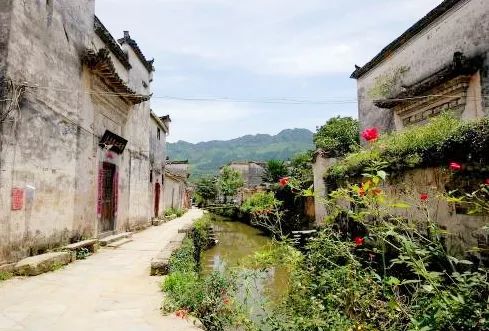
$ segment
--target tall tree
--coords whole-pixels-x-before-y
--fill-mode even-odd
[[[328,152],[331,157],[339,157],[358,150],[360,141],[359,134],[359,124],[358,120],[348,117],[338,117],[340,116],[329,119],[323,126],[319,127],[313,138],[316,148],[320,148]]]
[[[200,198],[204,205],[208,205],[209,203],[210,202],[216,199],[218,192],[217,193],[216,178],[214,177],[204,177],[200,179],[199,179],[197,183],[195,185],[195,194]]]
[[[224,202],[226,203],[228,197],[236,195],[239,188],[243,187],[244,181],[241,175],[238,171],[234,169],[229,166],[222,167],[222,169],[217,179],[217,187],[219,192],[224,198]]]

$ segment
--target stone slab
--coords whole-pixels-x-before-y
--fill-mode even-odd
[[[132,239],[130,238],[124,238],[117,241],[113,242],[112,242],[107,245],[107,247],[112,248],[117,248],[132,241]]]
[[[180,248],[182,243],[181,241],[172,241],[166,245],[164,249],[157,254],[151,261],[150,270],[150,276],[163,275],[167,275],[169,272],[169,263],[171,256],[173,252]]]
[[[15,272],[17,275],[30,276],[35,276],[47,272],[55,270],[55,269],[68,264],[72,261],[72,254],[69,252],[53,252],[39,255],[27,258],[20,261],[15,265]]]
[[[161,219],[153,219],[152,221],[152,225],[155,226],[159,226],[165,223],[165,220]]]
[[[180,232],[172,238],[171,242],[179,242],[181,243],[186,238],[187,234],[185,233],[180,233]]]
[[[179,233],[190,233],[192,231],[193,227],[193,225],[191,224],[189,225],[188,225],[179,229],[178,232]]]
[[[106,246],[109,244],[122,239],[131,237],[133,233],[129,232],[125,232],[123,233],[117,234],[109,236],[99,240],[100,245],[102,246]]]
[[[98,245],[98,239],[88,239],[90,240],[86,240],[71,244],[63,247],[63,249],[74,251],[78,250],[82,248],[87,248],[92,252],[96,251],[96,249]]]

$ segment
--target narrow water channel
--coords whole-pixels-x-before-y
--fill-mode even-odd
[[[203,273],[209,273],[213,271],[222,271],[226,268],[243,267],[246,259],[255,253],[264,249],[273,241],[258,229],[240,222],[231,220],[220,220],[216,219],[212,224],[219,242],[216,246],[204,252],[201,258]],[[273,268],[262,274],[253,284],[255,286],[253,295],[257,301],[261,301],[265,300],[265,294],[272,301],[277,301],[286,290],[287,286],[287,275],[285,271],[279,268]]]

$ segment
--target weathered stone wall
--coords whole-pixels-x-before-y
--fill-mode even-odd
[[[153,181],[151,184],[151,200],[155,205],[156,201],[156,195],[155,191],[156,187],[156,183],[160,184],[159,209],[159,214],[161,214],[164,210],[164,187],[163,189],[164,181],[164,168],[166,161],[166,133],[163,127],[151,116],[149,136],[150,146],[150,157],[151,171],[153,171]],[[158,138],[158,129],[160,133]],[[156,217],[160,215],[154,215]]]
[[[103,48],[103,43],[94,32],[94,0],[74,1],[14,1],[0,0],[0,53],[9,50],[7,59],[0,57],[0,64],[5,63],[6,74],[17,82],[26,82],[28,87],[20,108],[0,130],[0,262],[12,261],[82,237],[98,236],[100,232],[97,209],[99,170],[104,162],[115,164],[118,178],[115,231],[123,231],[149,224],[153,208],[149,179],[150,164],[149,157],[150,106],[148,102],[133,106],[124,101],[93,72],[82,64],[82,56],[87,48]],[[111,58],[119,76],[141,94],[149,94],[151,73],[137,65],[139,60],[134,54],[128,53],[133,69],[127,70],[112,53]],[[107,129],[129,141],[124,153],[120,155],[98,147],[99,140]],[[23,189],[23,207],[19,210],[11,210],[12,188]],[[6,37],[6,27],[10,27],[10,39]],[[1,45],[7,41],[9,47],[1,49]],[[7,15],[9,6],[12,3],[11,15]],[[143,79],[149,84],[144,88]]]
[[[449,188],[452,174],[448,170],[441,168],[427,168],[408,171],[394,177],[389,177],[386,183],[382,186],[388,203],[406,203],[409,208],[392,208],[392,214],[401,217],[412,220],[426,221],[428,212],[430,219],[437,222],[440,226],[448,232],[447,245],[451,253],[455,254],[475,248],[485,249],[486,253],[481,258],[488,260],[487,250],[489,246],[489,235],[481,229],[489,223],[489,217],[468,215],[457,213],[456,206],[448,202],[446,198],[447,193],[454,188]],[[315,196],[316,206],[316,222],[320,225],[327,213],[324,203],[328,193],[328,189],[324,184],[324,175],[327,169],[334,164],[337,160],[318,157],[314,165]],[[423,193],[427,193],[429,198],[426,202],[422,202],[419,196]]]
[[[18,113],[4,125],[2,135],[2,173],[0,181],[1,200],[0,223],[2,227],[0,234],[0,260],[13,260],[70,239],[74,235],[73,229],[75,194],[75,178],[77,142],[80,133],[77,125],[82,82],[80,52],[84,49],[93,25],[94,1],[77,2],[71,1],[13,1],[6,74],[17,82],[28,82],[29,87]],[[24,205],[21,210],[12,211],[10,207],[12,187],[24,190]]]
[[[10,35],[10,14],[12,7],[12,0],[0,0],[0,82],[4,76],[8,51],[8,43]]]
[[[150,145],[149,135],[150,129],[150,105],[149,101],[135,106],[129,113],[125,129],[126,135],[131,138],[128,143],[127,148],[131,153],[131,167],[130,176],[131,198],[129,201],[129,217],[133,223],[146,224],[153,215],[153,211],[152,190],[150,180],[150,161],[149,157]],[[146,69],[132,49],[125,43],[121,48],[129,54],[129,61],[132,67],[128,79],[128,84],[131,89],[142,95],[147,95],[151,94],[150,85],[152,74]],[[147,83],[148,87],[144,87],[143,82]]]
[[[447,201],[446,196],[449,190],[446,186],[450,183],[451,174],[447,169],[439,168],[428,168],[408,171],[397,177],[389,179],[386,185],[383,187],[388,198],[392,201],[404,202],[412,206],[406,209],[400,208],[395,208],[396,215],[409,219],[422,220],[426,220],[426,206],[429,213],[430,218],[435,221],[449,233],[447,244],[450,249],[456,252],[473,248],[483,248],[487,249],[489,246],[489,239],[488,234],[481,229],[489,223],[489,217],[476,216],[457,213],[455,206]],[[420,201],[420,194],[426,193],[430,196],[426,203]]]
[[[327,158],[320,155],[317,155],[312,165],[313,170],[314,182],[314,190],[315,220],[317,226],[323,224],[324,220],[327,215],[327,209],[326,211],[325,201],[327,194],[327,189],[325,184],[324,177],[326,171],[330,166],[336,162],[336,159],[331,158]]]
[[[233,162],[229,166],[240,173],[244,181],[244,186],[247,188],[253,188],[262,184],[263,182],[262,178],[265,172],[265,168],[259,164],[254,162]]]
[[[488,55],[489,47],[489,2],[485,0],[470,0],[463,1],[441,17],[436,20],[427,28],[407,42],[399,49],[395,51],[382,62],[358,79],[359,118],[362,129],[369,127],[376,127],[384,131],[390,131],[395,129],[395,118],[392,110],[377,108],[373,103],[373,99],[383,99],[370,95],[377,83],[376,79],[383,76],[390,77],[401,69],[407,69],[404,74],[400,75],[400,80],[395,84],[397,88],[396,92],[400,92],[401,85],[411,85],[434,73],[451,63],[455,52],[461,52],[468,57],[480,55],[485,56],[484,68],[480,73],[480,88],[485,95],[489,89],[488,67],[489,63]],[[470,99],[472,103],[479,103],[487,115],[489,108],[489,103],[480,97]],[[468,111],[472,111],[479,106],[471,105]]]
[[[186,185],[183,179],[182,180],[178,179],[173,176],[170,176],[166,174],[164,184],[164,209],[175,208],[185,208],[185,203]]]

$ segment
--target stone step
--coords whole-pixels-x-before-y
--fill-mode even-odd
[[[121,246],[130,242],[132,242],[132,238],[124,238],[117,241],[112,242],[107,245],[107,247],[112,248],[117,248]]]
[[[106,246],[111,243],[118,241],[125,238],[129,238],[132,237],[132,233],[130,232],[126,232],[122,233],[109,236],[99,240],[100,245],[102,246]]]
[[[74,243],[63,247],[63,249],[72,251],[76,251],[82,248],[87,248],[90,252],[94,252],[98,249],[97,248],[99,242],[98,239],[88,239],[90,240],[86,240]]]
[[[35,276],[46,272],[53,271],[57,269],[62,266],[69,264],[72,260],[72,256],[71,252],[53,252],[30,257],[22,260],[17,263],[14,268],[17,275],[26,276]]]

